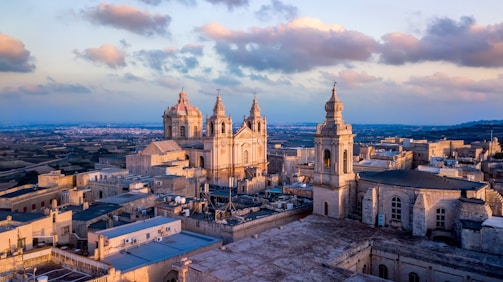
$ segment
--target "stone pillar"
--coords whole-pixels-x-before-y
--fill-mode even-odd
[[[375,187],[371,188],[369,188],[366,192],[362,200],[362,223],[366,224],[370,226],[375,226],[376,222],[377,214],[377,192]]]
[[[185,257],[183,258],[179,260],[181,261],[174,262],[172,266],[178,273],[178,282],[186,282],[186,279],[189,266],[192,262],[192,261]]]
[[[426,211],[427,201],[423,193],[420,193],[417,197],[413,207],[413,219],[412,217],[413,224],[413,228],[412,232],[413,236],[425,236],[427,231],[427,216]]]

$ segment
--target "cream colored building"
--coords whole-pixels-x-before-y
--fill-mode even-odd
[[[0,215],[4,218],[0,222],[0,253],[5,254],[9,254],[21,251],[30,250],[35,247],[34,244],[50,245],[63,244],[69,243],[72,229],[72,211],[60,212],[56,209],[46,211],[46,214],[40,213],[23,213],[0,211]]]
[[[238,191],[242,193],[253,193],[265,188],[267,168],[267,125],[265,117],[262,115],[256,97],[253,100],[249,116],[244,118],[241,126],[233,133],[233,122],[231,116],[225,113],[225,109],[221,95],[217,96],[212,115],[206,118],[206,134],[203,136],[202,125],[202,115],[198,108],[189,104],[186,93],[182,90],[179,94],[178,103],[168,108],[163,114],[164,122],[165,138],[177,142],[184,150],[190,166],[204,168],[207,172],[206,176],[209,183],[218,185],[238,187]]]
[[[392,170],[354,173],[352,160],[353,136],[350,125],[343,122],[342,115],[343,105],[337,97],[335,86],[330,99],[325,105],[326,117],[324,124],[318,124],[315,139],[316,160],[314,166],[313,203],[313,213],[336,218],[348,218],[357,219],[368,225],[388,227],[409,231],[416,236],[427,236],[453,239],[472,249],[492,253],[503,253],[502,249],[494,245],[482,243],[481,238],[498,238],[501,228],[497,227],[501,220],[503,205],[503,197],[496,191],[490,188],[487,183],[439,176],[428,172],[413,170]],[[423,154],[428,162],[432,155],[452,155],[456,149],[464,147],[462,139],[454,141],[441,141],[437,143],[424,143],[424,152],[415,151],[415,154]],[[465,208],[472,202],[479,204],[478,208]],[[479,234],[483,231],[484,235],[477,236],[472,234]],[[489,222],[484,221],[495,217]],[[486,211],[483,215],[479,211]]]

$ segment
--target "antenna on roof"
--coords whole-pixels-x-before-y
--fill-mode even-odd
[[[336,87],[336,83],[338,83],[334,80],[333,88],[334,87],[335,88]]]
[[[222,94],[220,93],[221,89],[219,87],[217,90],[216,88],[218,95]]]

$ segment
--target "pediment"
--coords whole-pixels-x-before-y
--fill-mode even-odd
[[[249,127],[245,126],[244,126],[239,129],[238,130],[234,136],[234,138],[239,139],[243,139],[252,138],[254,137],[254,133],[253,132]]]

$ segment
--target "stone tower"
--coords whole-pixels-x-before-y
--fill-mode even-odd
[[[180,146],[200,142],[202,141],[202,133],[203,129],[202,124],[202,115],[200,109],[188,103],[187,94],[182,90],[179,94],[178,103],[166,109],[163,116],[164,132],[164,138],[170,140],[175,140]]]
[[[313,212],[319,214],[337,218],[343,218],[349,211],[349,192],[350,188],[355,186],[355,175],[353,171],[353,144],[354,136],[352,133],[352,125],[344,123],[342,116],[343,105],[337,96],[335,85],[333,86],[331,98],[325,104],[326,117],[323,124],[318,124],[314,140],[315,150],[316,156],[314,168],[313,203]]]
[[[209,164],[204,168],[208,169],[209,177],[211,183],[225,183],[232,172],[230,170],[233,162],[232,157],[233,138],[232,121],[231,116],[227,116],[225,113],[225,108],[220,94],[218,94],[213,110],[213,115],[206,118],[206,136],[204,140],[204,149],[211,154],[207,157]]]

